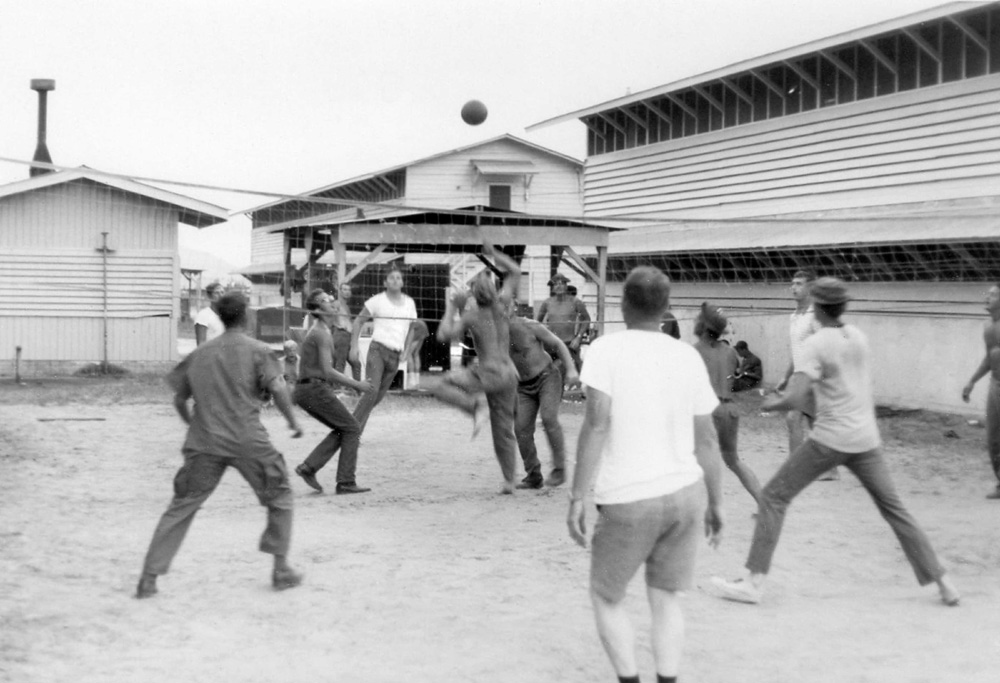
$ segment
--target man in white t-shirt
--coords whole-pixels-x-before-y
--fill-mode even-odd
[[[815,422],[808,438],[786,461],[762,490],[754,536],[746,565],[750,576],[736,581],[712,580],[726,599],[754,604],[760,601],[773,554],[778,544],[786,510],[796,496],[831,467],[844,464],[859,479],[896,535],[921,585],[937,583],[942,601],[951,607],[958,604],[960,595],[947,576],[925,534],[904,506],[895,489],[880,448],[881,442],[876,420],[870,365],[870,352],[866,336],[857,328],[839,320],[850,298],[845,283],[835,278],[820,278],[813,284],[811,293],[817,322],[822,327],[803,344],[801,362],[788,384],[787,393],[770,395],[761,406],[765,411],[784,411],[800,406],[807,397],[814,396],[816,404]]]
[[[373,320],[373,332],[366,360],[366,381],[372,384],[372,389],[364,393],[356,406],[353,414],[363,432],[371,412],[384,397],[397,373],[403,352],[407,347],[411,324],[417,317],[416,307],[412,298],[402,292],[404,281],[402,271],[394,265],[388,272],[385,279],[385,291],[368,299],[354,322],[348,360],[352,365],[359,362],[359,340],[362,327],[368,320]]]
[[[215,310],[215,304],[220,299],[224,292],[222,285],[214,281],[206,287],[206,295],[210,304],[199,311],[194,321],[194,327],[196,339],[196,346],[219,336],[225,331],[225,327]]]
[[[596,475],[594,497],[599,513],[592,540],[591,593],[599,635],[620,681],[638,681],[634,635],[624,600],[629,581],[643,564],[654,628],[652,644],[659,680],[674,681],[680,664],[684,625],[678,593],[692,586],[696,551],[705,534],[717,546],[723,524],[720,456],[711,414],[719,403],[697,350],[659,331],[669,300],[669,280],[659,269],[639,266],[627,276],[621,305],[627,330],[603,336],[591,344],[580,378],[587,388],[587,413],[578,439],[577,458],[567,521],[571,537],[584,548],[587,543],[584,499]]]

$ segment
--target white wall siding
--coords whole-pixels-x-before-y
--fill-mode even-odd
[[[690,218],[727,218],[841,209],[1000,194],[1000,74],[883,97],[591,158],[587,162],[585,176],[587,217],[661,215],[669,218],[671,213]]]
[[[13,361],[18,345],[22,350],[22,362],[29,364],[60,362],[95,363],[103,360],[104,334],[103,319],[96,317],[0,317],[0,359]],[[114,364],[126,364],[136,362],[169,362],[177,359],[176,327],[173,320],[165,316],[137,318],[108,318],[108,361]]]

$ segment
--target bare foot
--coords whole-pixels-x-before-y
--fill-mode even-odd
[[[506,495],[510,495],[514,493],[516,485],[513,480],[505,480],[501,485],[499,493]]]
[[[479,397],[476,401],[476,405],[474,415],[474,422],[472,434],[473,439],[479,434],[483,427],[489,421],[489,408],[485,397]]]
[[[960,601],[960,594],[958,590],[947,575],[942,575],[937,581],[942,602],[948,606],[958,606]]]

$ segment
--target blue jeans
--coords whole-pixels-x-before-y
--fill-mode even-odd
[[[843,453],[807,439],[786,461],[763,489],[754,536],[746,566],[753,573],[765,574],[769,571],[772,557],[778,542],[786,511],[793,498],[823,473],[838,465],[846,466],[861,482],[896,535],[920,585],[925,585],[938,579],[945,573],[928,539],[915,520],[905,508],[895,489],[887,466],[879,449],[856,453]]]
[[[356,470],[360,437],[360,427],[348,409],[340,402],[331,386],[323,381],[297,385],[294,394],[295,403],[317,420],[331,429],[330,433],[317,445],[303,463],[314,473],[322,469],[338,450],[340,450],[336,480],[338,484],[356,484]]]
[[[362,395],[354,411],[354,416],[363,432],[369,417],[375,406],[383,399],[398,371],[401,352],[393,350],[377,342],[372,342],[367,353],[366,364],[366,380],[373,385],[372,390]]]
[[[563,471],[565,467],[565,445],[563,432],[559,420],[559,409],[563,387],[561,373],[551,362],[544,370],[533,378],[518,383],[515,419],[515,434],[525,470],[529,479],[541,479],[541,467],[534,439],[537,417],[540,411],[545,432],[552,452],[552,471]]]

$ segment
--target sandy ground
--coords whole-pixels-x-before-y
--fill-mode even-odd
[[[240,477],[231,471],[198,517],[170,573],[160,579],[160,595],[142,602],[131,598],[149,537],[170,495],[184,429],[161,389],[149,400],[76,398],[70,389],[57,401],[20,403],[9,383],[0,390],[0,621],[0,681],[234,681],[279,683],[302,681],[611,681],[615,679],[597,638],[587,595],[588,554],[570,541],[565,530],[566,488],[495,496],[499,476],[487,436],[470,443],[470,421],[429,399],[391,396],[374,412],[362,445],[359,481],[375,490],[362,496],[315,495],[298,480],[293,561],[307,576],[302,588],[277,594],[269,590],[269,558],[255,550],[265,515]],[[880,420],[897,484],[964,592],[961,608],[941,606],[933,587],[918,587],[897,543],[855,480],[815,484],[794,503],[778,551],[765,604],[748,606],[724,602],[711,594],[710,576],[739,574],[752,533],[751,501],[728,472],[725,479],[728,525],[722,548],[701,554],[697,588],[686,597],[687,640],[682,682],[997,681],[1000,650],[1000,503],[983,500],[991,484],[981,430],[956,417],[921,414]],[[772,473],[785,455],[782,418],[758,416],[753,399],[743,399],[742,454],[762,477]],[[292,441],[279,416],[269,413],[264,422],[293,467],[324,434],[319,425],[304,415],[305,438]],[[654,680],[643,585],[635,579],[627,601],[639,627],[643,680]],[[582,418],[580,405],[568,405],[563,418],[573,448]],[[320,479],[333,485],[332,466]]]

